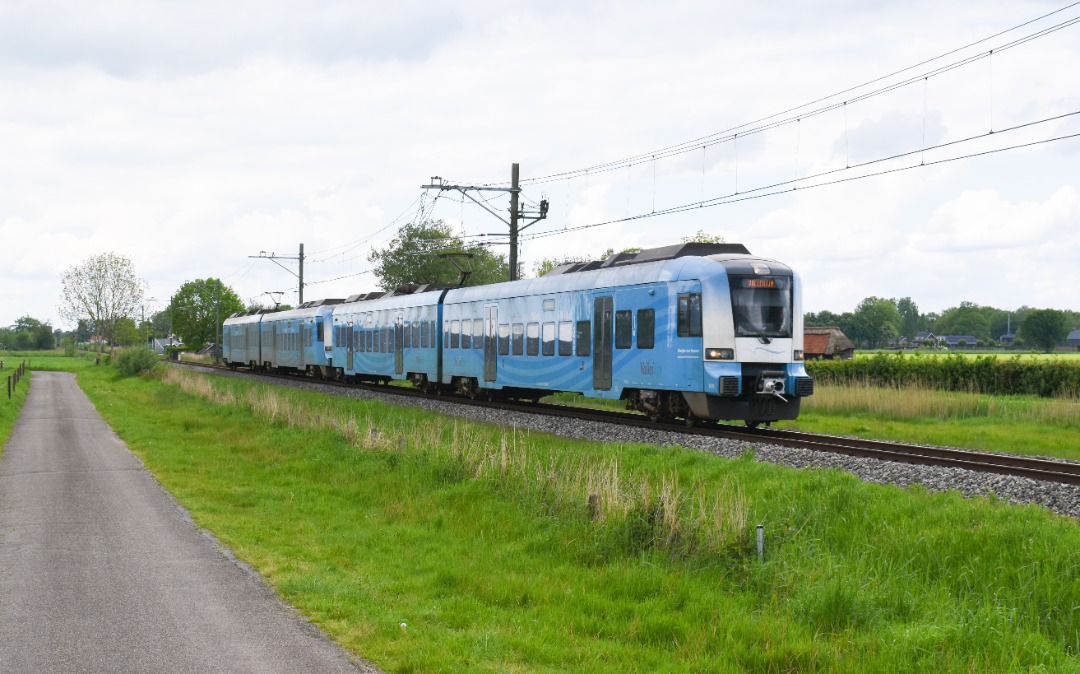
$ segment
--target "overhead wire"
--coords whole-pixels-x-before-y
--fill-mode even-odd
[[[802,191],[815,188],[890,174],[1018,149],[1036,146],[1080,137],[1079,132],[951,157],[899,167],[802,186],[792,184],[889,161],[920,153],[922,149],[902,153],[842,168],[818,173],[794,180],[784,181],[746,191],[698,202],[692,202],[671,207],[656,212],[642,213],[632,216],[526,235],[523,239],[545,238],[602,226],[683,212],[699,208],[707,208]],[[1080,110],[1012,127],[926,148],[930,150],[993,136],[1000,136],[1011,131],[1071,116],[1080,115]],[[786,185],[792,185],[785,189],[774,189]]]
[[[1073,17],[993,48],[989,51],[975,54],[908,78],[850,98],[789,117],[785,116],[881,82],[955,54],[1079,5],[1079,1],[976,41],[907,67],[803,104],[691,140],[623,158],[576,169],[521,180],[520,184],[540,184],[595,173],[602,173],[640,164],[697,150],[703,147],[733,141],[742,136],[759,133],[825,113],[890,92],[927,78],[943,74],[990,56],[994,52],[1006,51],[1080,23],[1080,17]],[[502,185],[506,182],[496,182],[489,185]]]

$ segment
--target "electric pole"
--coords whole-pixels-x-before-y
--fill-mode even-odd
[[[299,243],[299,256],[278,256],[274,253],[267,254],[266,251],[260,251],[260,255],[247,257],[251,258],[258,258],[269,259],[280,267],[298,278],[298,305],[304,304],[304,243]],[[297,260],[299,265],[299,273],[294,272],[281,264],[278,260]]]
[[[507,188],[447,184],[440,176],[432,176],[430,184],[420,186],[424,189],[437,189],[441,191],[455,190],[461,193],[509,226],[509,281],[518,280],[518,245],[520,232],[539,221],[546,218],[549,205],[547,199],[541,199],[538,212],[526,212],[519,207],[519,164],[513,163],[511,169],[511,186]],[[469,193],[470,191],[509,192],[510,198],[509,220],[505,218]],[[529,220],[525,225],[519,225],[523,219]]]

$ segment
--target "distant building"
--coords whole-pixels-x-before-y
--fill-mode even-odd
[[[814,327],[804,327],[804,356],[807,360],[812,359],[852,359],[856,345],[837,327]]]
[[[1076,329],[1071,331],[1067,337],[1065,344],[1073,347],[1080,348],[1080,329]]]
[[[948,335],[940,338],[940,342],[949,348],[965,348],[978,346],[978,338],[972,335]]]
[[[1016,334],[1012,332],[1008,332],[998,338],[999,343],[1003,346],[1007,347],[1012,346],[1016,339]]]
[[[923,346],[936,348],[940,346],[940,342],[939,338],[929,331],[924,331],[915,335],[913,342],[914,347],[923,347]]]

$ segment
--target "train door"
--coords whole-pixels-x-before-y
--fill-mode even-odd
[[[612,343],[613,299],[610,295],[594,298],[593,358],[593,387],[597,390],[609,390],[612,386]]]
[[[493,305],[485,308],[484,333],[484,381],[489,383],[497,380],[497,341],[498,307]]]
[[[345,342],[346,354],[346,368],[348,372],[352,372],[355,370],[354,361],[355,354],[353,337],[354,329],[352,322],[343,327],[343,341]]]
[[[399,313],[396,316],[394,330],[394,354],[395,374],[403,374],[403,342],[404,338],[403,329],[403,314]]]
[[[297,322],[297,329],[296,336],[298,355],[298,369],[304,372],[306,363],[305,356],[305,335],[307,331],[303,319],[299,319]]]

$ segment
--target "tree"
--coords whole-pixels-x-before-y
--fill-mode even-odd
[[[533,265],[534,277],[541,277],[553,269],[566,264],[587,262],[590,261],[588,257],[572,254],[548,258],[543,258]]]
[[[901,320],[899,328],[899,333],[910,340],[914,339],[915,335],[923,330],[923,320],[919,312],[917,305],[909,296],[896,301],[896,304]]]
[[[828,327],[839,326],[841,317],[833,312],[824,310],[816,313],[812,312],[804,314],[804,325],[809,326],[817,326]]]
[[[984,308],[974,303],[965,301],[958,307],[948,309],[936,320],[934,332],[940,336],[945,335],[970,335],[987,342],[992,337],[990,333],[991,320]]]
[[[461,239],[454,234],[451,226],[443,221],[429,221],[404,225],[385,249],[371,251],[368,260],[376,264],[373,272],[384,290],[393,290],[412,283],[423,284],[432,283],[455,284],[460,281],[462,268],[471,272],[464,284],[471,286],[500,282],[509,279],[509,267],[506,258],[481,247],[466,248]],[[446,257],[448,252],[454,257]]]
[[[131,260],[123,256],[110,252],[92,256],[80,265],[69,267],[63,275],[61,303],[59,310],[61,317],[73,324],[82,319],[92,320],[102,336],[112,342],[119,319],[126,317],[134,317],[143,297],[143,288],[136,276]]]
[[[1027,314],[1020,326],[1020,335],[1027,342],[1038,346],[1048,353],[1064,340],[1069,333],[1066,314],[1062,311],[1050,309],[1034,310]]]
[[[690,236],[684,237],[680,240],[684,243],[725,243],[724,235],[706,233],[704,230],[698,230],[696,233]]]
[[[186,282],[173,296],[170,306],[172,317],[173,332],[180,337],[186,347],[197,351],[209,343],[217,343],[219,323],[235,312],[244,311],[244,305],[234,290],[224,285],[219,279],[209,278]]]
[[[115,333],[115,338],[118,345],[128,347],[142,342],[142,337],[144,333],[140,332],[136,323],[132,318],[125,317],[118,321]]]
[[[864,299],[856,308],[851,332],[845,330],[845,334],[864,343],[869,348],[874,349],[885,345],[889,339],[896,336],[901,320],[900,314],[894,301],[890,299],[885,299],[872,296]]]

